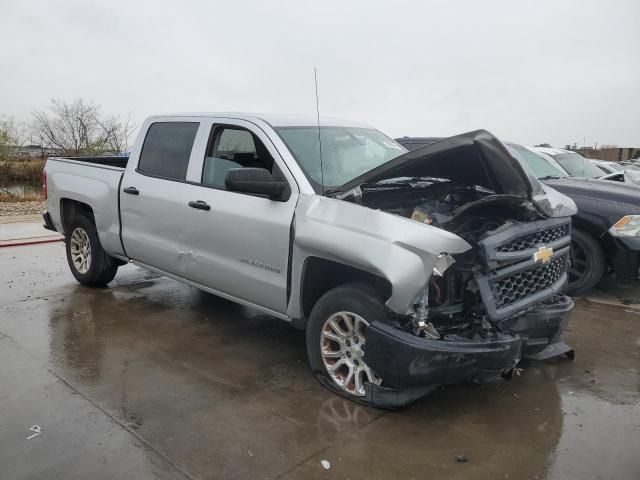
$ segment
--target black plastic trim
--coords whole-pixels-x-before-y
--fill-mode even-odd
[[[498,321],[514,315],[547,299],[558,293],[567,283],[567,275],[566,270],[557,281],[550,286],[511,304],[500,308],[497,307],[495,301],[491,288],[491,284],[503,278],[522,272],[539,268],[544,268],[547,264],[539,263],[533,260],[522,262],[503,269],[498,272],[482,275],[476,274],[475,278],[477,282],[488,316],[491,320]],[[568,258],[570,247],[567,246],[555,252],[550,261],[551,262],[561,257],[567,257],[565,262],[568,262]]]
[[[57,231],[51,219],[50,215],[47,210],[42,213],[42,214],[44,222],[45,222],[43,226],[46,229],[52,231]]]
[[[122,220],[121,207],[121,188],[124,177],[124,171],[120,177],[118,185],[117,206],[118,210],[119,232],[119,238],[123,253],[124,256],[128,257],[126,250],[124,245],[122,232],[123,228]]]
[[[503,231],[498,231],[489,235],[485,238],[478,242],[484,252],[487,267],[491,269],[495,269],[509,262],[516,262],[532,258],[537,248],[532,248],[526,249],[516,252],[499,252],[498,248],[521,237],[564,226],[568,226],[567,235],[560,239],[550,242],[545,245],[557,250],[570,244],[570,236],[571,232],[570,227],[571,221],[569,217],[562,217],[560,218],[551,218],[543,220],[513,225]]]

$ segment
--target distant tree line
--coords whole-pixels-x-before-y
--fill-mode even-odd
[[[129,118],[104,114],[98,105],[80,98],[69,102],[53,99],[47,109],[33,112],[29,121],[19,124],[10,118],[0,119],[0,159],[9,160],[13,157],[18,157],[20,149],[28,145],[39,147],[43,158],[50,152],[65,156],[94,155],[123,152],[127,150],[130,136],[135,129]]]

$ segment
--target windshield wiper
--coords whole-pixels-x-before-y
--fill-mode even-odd
[[[447,182],[451,180],[435,177],[395,177],[397,178],[384,179],[373,182],[360,184],[357,188],[363,190],[399,186],[423,183],[431,184]],[[324,194],[330,196],[337,194],[346,193],[341,186],[324,191]]]
[[[369,188],[378,186],[391,185],[399,185],[406,184],[421,181],[425,178],[422,177],[400,177],[396,178],[390,179],[385,179],[374,182],[361,184],[359,188]],[[337,187],[324,191],[325,195],[330,195],[338,193],[343,192],[342,187]]]
[[[538,177],[539,180],[541,180],[557,179],[562,178],[558,175],[546,175],[548,176]]]

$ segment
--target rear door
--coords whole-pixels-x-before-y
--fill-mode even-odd
[[[193,258],[187,268],[188,278],[223,293],[280,313],[286,312],[287,294],[287,276],[293,216],[298,194],[298,187],[276,149],[265,132],[255,124],[246,121],[225,118],[210,120],[203,128],[206,132],[207,141],[197,157],[192,158],[193,168],[189,170],[190,192],[189,201],[198,202],[206,208],[191,208],[184,220],[188,221],[185,249]],[[288,180],[292,195],[285,201],[278,201],[249,194],[227,191],[224,180],[227,169],[246,167],[267,168],[273,175]]]
[[[186,274],[185,258],[186,254],[184,246],[188,235],[188,215],[192,209],[187,205],[193,195],[187,182],[187,177],[189,162],[196,143],[201,122],[191,119],[178,118],[152,122],[148,128],[139,152],[134,152],[124,175],[120,191],[120,203],[123,245],[127,255],[134,260],[176,275]]]

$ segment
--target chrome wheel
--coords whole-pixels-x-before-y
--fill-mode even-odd
[[[342,311],[331,315],[324,325],[321,331],[320,348],[324,365],[329,375],[338,386],[348,393],[357,396],[365,396],[365,382],[379,385],[382,381],[363,360],[368,322],[354,313]]]
[[[87,233],[83,228],[77,227],[72,233],[69,242],[71,258],[75,268],[79,273],[84,274],[88,272],[91,264],[91,246],[89,237]]]

